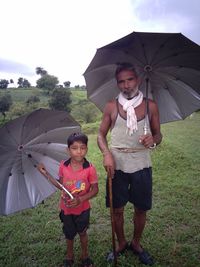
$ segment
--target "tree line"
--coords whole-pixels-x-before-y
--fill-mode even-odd
[[[36,67],[36,74],[40,76],[36,83],[36,88],[41,89],[43,94],[48,98],[48,105],[50,109],[55,110],[61,110],[66,111],[70,113],[72,109],[71,90],[70,85],[71,85],[70,81],[66,81],[61,86],[57,77],[49,74],[46,70],[41,67]],[[78,103],[73,104],[73,115],[79,122],[83,122],[87,123],[96,121],[97,116],[98,112],[97,108],[93,107],[95,106],[87,100],[79,100]],[[40,101],[40,97],[34,94],[29,97],[23,105],[22,109],[15,110],[16,116],[20,116],[27,112],[31,111],[38,107]],[[3,91],[6,93],[0,95],[0,112],[3,116],[5,121],[6,114],[11,108],[13,113],[13,102],[10,94]],[[22,79],[18,79],[18,88],[29,88],[30,86],[25,79],[21,78]],[[86,90],[85,86],[75,86],[73,89]]]
[[[56,87],[63,88],[70,88],[71,83],[70,81],[66,81],[62,83],[64,84],[59,84],[59,81],[57,77],[52,75],[49,75],[47,71],[44,68],[40,67],[36,67],[36,74],[41,76],[41,78],[36,81],[36,87],[40,88],[44,88],[43,87],[51,89]],[[18,88],[27,88],[32,87],[31,83],[26,79],[22,77],[19,77],[17,82]],[[12,79],[8,80],[4,79],[0,79],[0,89],[7,89],[9,84],[13,84],[14,86],[14,80]],[[75,85],[74,89],[85,89],[85,87],[84,85],[80,86],[81,85]]]

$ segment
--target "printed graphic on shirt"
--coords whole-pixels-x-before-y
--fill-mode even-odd
[[[73,194],[78,193],[85,190],[85,183],[81,181],[77,181],[74,186],[74,187],[71,188],[71,193]]]
[[[77,180],[76,179],[68,181],[64,184],[68,190],[71,190],[69,191],[73,194],[78,193],[80,193],[80,192],[85,190],[86,186],[85,182],[81,181],[83,180]]]

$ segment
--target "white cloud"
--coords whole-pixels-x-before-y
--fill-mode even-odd
[[[176,32],[189,33],[192,37],[199,36],[198,29],[200,27],[195,27],[199,20],[196,15],[199,4],[194,8],[187,5],[187,0],[180,0],[176,1],[168,0],[163,1],[137,0],[61,0],[0,0],[1,16],[0,15],[1,33],[2,39],[0,43],[0,60],[4,59],[16,62],[26,65],[32,70],[33,76],[28,76],[29,80],[36,80],[35,69],[37,66],[42,67],[52,74],[58,77],[61,83],[67,80],[71,81],[73,85],[85,83],[82,75],[92,59],[97,49],[134,31],[153,31]],[[21,77],[20,68],[17,68],[15,75]],[[0,78],[5,78],[5,72],[0,71]],[[196,5],[197,0],[191,0],[189,4],[193,1]],[[181,3],[182,9],[179,8]]]

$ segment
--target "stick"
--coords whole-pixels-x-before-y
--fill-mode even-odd
[[[112,188],[112,179],[111,175],[108,175],[108,179],[109,191],[109,195],[110,211],[111,220],[112,236],[112,244],[113,248],[114,262],[114,266],[117,266],[117,257],[116,252],[115,235],[115,227],[114,222],[113,209],[113,205]]]

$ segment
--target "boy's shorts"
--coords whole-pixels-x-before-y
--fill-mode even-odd
[[[89,226],[90,210],[91,209],[88,209],[84,211],[79,215],[65,215],[62,209],[59,215],[60,219],[63,224],[63,232],[65,235],[66,239],[73,240],[77,233],[81,234],[83,232],[87,230]]]
[[[145,168],[134,173],[125,173],[116,169],[114,177],[112,180],[112,186],[113,204],[113,208],[120,208],[126,205],[128,201],[134,204],[135,207],[141,210],[146,211],[151,209],[152,205],[152,167],[148,168]],[[109,207],[108,181],[107,179],[106,192],[106,206]]]

